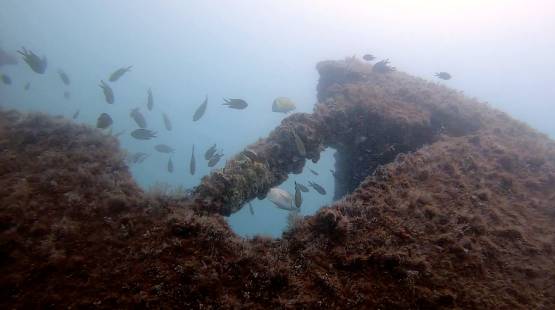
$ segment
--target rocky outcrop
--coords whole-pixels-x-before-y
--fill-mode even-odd
[[[0,111],[0,274],[0,307],[5,308],[85,307],[108,308],[152,307],[157,308],[540,308],[555,308],[555,142],[510,117],[445,87],[400,73],[374,74],[369,66],[355,61],[319,63],[318,103],[312,114],[292,114],[266,138],[255,143],[226,163],[225,168],[205,178],[189,199],[142,193],[129,175],[116,140],[93,129],[61,119],[38,114],[25,115],[7,111]],[[336,197],[344,198],[299,221],[279,239],[256,238],[247,240],[234,236],[222,216],[237,211],[244,202],[264,195],[267,189],[284,181],[288,173],[300,172],[306,159],[316,160],[325,147],[337,148],[336,177]],[[293,130],[304,141],[307,156],[300,156],[292,135]]]

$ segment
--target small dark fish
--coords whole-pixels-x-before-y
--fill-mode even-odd
[[[247,102],[241,99],[229,99],[224,98],[224,102],[223,105],[227,105],[229,108],[238,109],[244,109],[248,106]]]
[[[294,137],[294,141],[298,152],[302,157],[306,157],[306,149],[304,144],[302,140],[297,134],[295,130],[293,128],[292,133]]]
[[[69,77],[62,69],[58,70],[58,74],[60,77],[60,78],[65,85],[70,85],[70,81]]]
[[[318,192],[318,193],[322,195],[326,195],[326,191],[323,187],[316,183],[309,181],[309,186],[310,186]]]
[[[147,123],[146,120],[142,114],[141,112],[140,114],[139,108],[135,108],[131,111],[130,115],[136,123],[140,128],[145,128],[147,127]]]
[[[387,59],[380,61],[375,64],[374,65],[372,69],[373,72],[383,73],[387,73],[392,72],[396,70],[396,68],[389,65],[389,60]]]
[[[137,129],[131,132],[131,136],[136,139],[143,140],[148,140],[156,137],[156,132],[146,129],[144,129],[140,128],[142,129]]]
[[[205,113],[207,107],[208,101],[208,99],[207,94],[202,104],[198,107],[193,116],[193,121],[198,121]]]
[[[110,86],[105,83],[105,82],[101,80],[101,84],[99,86],[103,91],[103,93],[105,97],[105,101],[109,104],[113,104],[114,102],[114,95],[113,91]]]
[[[193,175],[195,174],[196,168],[196,162],[194,152],[194,145],[193,143],[192,149],[190,161],[190,174]]]
[[[214,155],[213,155],[208,162],[208,167],[214,167],[220,160],[223,156],[223,154],[219,153]]]
[[[175,150],[171,147],[167,145],[163,144],[159,144],[154,147],[156,151],[163,153],[173,153],[174,151]]]
[[[2,82],[6,85],[11,85],[12,81],[10,77],[8,75],[4,74],[2,74],[1,77]]]
[[[151,89],[149,88],[147,92],[148,93],[147,98],[147,107],[150,112],[153,108],[153,97]]]
[[[68,91],[64,91],[63,97],[67,100],[69,100],[71,96],[71,93]]]
[[[174,169],[173,163],[171,158],[170,156],[167,164],[167,170],[169,173],[173,173]]]
[[[127,162],[135,164],[142,163],[149,155],[145,153],[139,152],[137,153],[132,153],[127,156],[126,160]]]
[[[27,82],[24,87],[24,90],[27,91],[29,90],[31,85],[30,82]]]
[[[297,183],[295,181],[295,197],[294,195],[295,206],[298,208],[300,208],[302,204],[302,197],[301,190]]]
[[[365,54],[362,58],[366,61],[371,61],[375,59],[376,57],[370,54]]]
[[[118,80],[123,75],[131,70],[132,66],[127,66],[129,67],[124,67],[120,68],[115,71],[110,75],[109,80],[110,82],[114,82]]]
[[[79,108],[78,110],[76,110],[72,116],[73,119],[77,119],[78,115],[79,117],[80,112]]]
[[[113,121],[111,117],[106,113],[103,113],[98,117],[97,122],[97,128],[104,129],[105,129],[112,125],[113,123]]]
[[[304,185],[300,183],[295,182],[296,186],[297,187],[298,187],[301,192],[309,192],[308,186],[307,188],[305,185]]]
[[[169,118],[165,113],[163,113],[163,117],[164,125],[166,129],[166,130],[171,131],[173,127]]]
[[[452,77],[449,73],[445,72],[439,72],[435,74],[435,76],[441,79],[446,80],[450,80]]]
[[[309,168],[309,171],[313,174],[317,176],[320,174],[314,170]]]
[[[29,50],[25,50],[27,49],[23,46],[21,50],[17,52],[22,55],[24,60],[35,73],[42,74],[44,73],[47,67],[47,61],[46,57],[40,58],[33,52]]]
[[[209,160],[213,157],[216,152],[216,144],[214,144],[205,152],[204,156],[205,160]]]
[[[255,212],[254,214],[254,210],[251,203],[250,202],[248,203],[249,209],[250,214],[254,216]]]

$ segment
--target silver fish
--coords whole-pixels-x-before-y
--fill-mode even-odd
[[[196,168],[196,162],[194,152],[194,145],[193,143],[192,149],[190,161],[190,174],[193,175],[195,174]]]
[[[114,95],[113,91],[110,86],[105,83],[105,82],[101,80],[101,84],[98,86],[103,90],[104,98],[105,96],[105,101],[109,104],[113,104],[114,102]]]
[[[449,73],[445,72],[439,72],[435,74],[435,76],[441,79],[446,80],[450,80],[452,77]]]
[[[150,112],[153,108],[153,97],[151,89],[149,88],[147,92],[148,93],[147,100],[147,107]]]
[[[134,108],[133,110],[132,108],[130,115],[136,123],[140,128],[146,128],[147,126],[147,124],[146,120],[142,114],[141,112],[140,114],[139,108]]]
[[[254,210],[251,203],[250,202],[248,203],[249,209],[250,214],[254,216],[255,212],[254,214]]]
[[[78,110],[76,110],[72,116],[73,119],[77,119],[78,115],[79,117],[80,112],[79,108]]]
[[[161,153],[173,153],[174,151],[175,150],[171,147],[167,145],[163,144],[159,144],[154,146],[155,150]]]
[[[137,153],[132,153],[128,154],[126,160],[128,163],[135,164],[142,163],[149,155],[145,153],[139,152]]]
[[[319,175],[319,173],[312,169],[309,169],[309,171],[313,174],[317,176]]]
[[[275,204],[278,208],[289,211],[293,211],[297,209],[296,208],[292,206],[292,198],[290,194],[284,190],[277,187],[275,187],[270,189],[267,195],[268,200]]]
[[[304,185],[300,183],[295,182],[296,186],[297,187],[298,187],[301,192],[309,192],[309,189]]]
[[[295,200],[295,206],[298,208],[300,208],[302,204],[302,196],[301,191],[297,183],[295,181],[295,197],[294,202]]]
[[[6,85],[11,85],[12,81],[10,77],[9,76],[5,74],[1,74],[1,78],[2,82]]]
[[[324,195],[326,195],[327,192],[326,191],[322,186],[314,182],[309,181],[309,185],[316,190],[319,194]]]
[[[207,94],[202,104],[198,107],[193,116],[193,121],[198,121],[204,115],[207,108],[208,100]]]
[[[208,163],[208,167],[214,167],[220,160],[223,156],[223,154],[221,153],[216,153],[218,154],[214,154],[209,160]]]
[[[295,130],[292,130],[292,134],[293,134],[296,147],[299,154],[300,155],[304,157],[306,156],[306,151],[305,146],[302,140],[297,134]]]
[[[370,54],[365,54],[362,58],[366,61],[371,61],[375,59],[376,57]]]
[[[118,80],[123,75],[131,70],[132,66],[127,66],[129,67],[124,67],[120,68],[115,71],[110,75],[109,80],[110,82],[114,82]]]
[[[164,113],[162,115],[163,117],[164,125],[166,129],[166,130],[171,131],[173,127],[171,122],[168,116]]]
[[[216,152],[216,144],[214,144],[205,152],[204,156],[205,160],[210,160],[212,157]]]
[[[97,122],[97,128],[103,129],[107,128],[112,125],[113,121],[111,117],[106,113],[103,113],[98,117]]]
[[[224,98],[224,102],[223,105],[226,105],[230,108],[237,109],[244,109],[248,106],[247,102],[242,99],[229,99]]]
[[[24,90],[27,91],[30,89],[31,83],[29,82],[27,82],[24,87]]]
[[[58,74],[60,78],[65,85],[70,85],[70,81],[69,77],[63,70],[59,69],[58,72]]]
[[[42,74],[44,73],[47,67],[47,59],[43,55],[42,59],[33,52],[29,50],[28,50],[24,47],[21,48],[23,49],[17,52],[22,55],[24,60],[35,73]]]
[[[389,65],[389,60],[387,59],[380,61],[373,65],[372,71],[374,72],[383,73],[387,73],[391,72],[396,71],[396,68]]]
[[[131,136],[136,139],[143,140],[148,140],[156,137],[156,132],[155,132],[151,130],[145,129],[139,128],[141,129],[137,129],[131,132]]]
[[[171,158],[170,156],[167,164],[167,170],[169,173],[173,173],[174,169],[173,163]]]

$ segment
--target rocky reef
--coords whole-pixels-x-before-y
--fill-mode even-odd
[[[144,193],[131,178],[116,140],[92,128],[44,115],[0,110],[0,281],[0,307],[5,308],[240,308],[505,308],[555,308],[555,142],[503,113],[445,87],[400,72],[374,73],[369,65],[352,61],[326,61],[319,64],[318,102],[312,114],[294,114],[286,118],[269,136],[254,143],[227,162],[225,168],[206,176],[188,199]],[[239,210],[244,202],[265,196],[267,190],[302,170],[306,159],[317,161],[322,150],[328,147],[337,149],[335,203],[299,221],[279,239],[262,238],[244,239],[233,234],[223,217]],[[305,142],[306,156],[301,156],[295,145],[293,131]]]

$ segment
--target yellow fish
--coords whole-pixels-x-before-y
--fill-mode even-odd
[[[286,97],[278,97],[273,101],[272,110],[273,112],[286,113],[287,113],[296,109],[296,104],[290,99]]]

